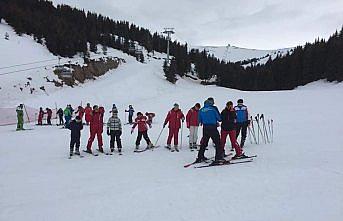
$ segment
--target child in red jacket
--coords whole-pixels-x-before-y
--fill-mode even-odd
[[[148,125],[151,129],[151,124],[149,124],[146,117],[140,112],[137,113],[137,118],[136,118],[132,128],[131,133],[132,134],[136,126],[138,125],[138,133],[136,141],[136,146],[135,151],[138,151],[139,149],[140,142],[143,136],[148,145],[147,148],[152,148],[153,146],[149,138],[147,133],[148,131]]]

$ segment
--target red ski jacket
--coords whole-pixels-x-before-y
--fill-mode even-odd
[[[189,128],[191,126],[199,126],[198,116],[198,112],[200,111],[195,110],[194,106],[193,108],[190,109],[187,114],[186,117],[187,128]]]
[[[78,116],[82,119],[85,112],[85,109],[81,107],[82,108],[80,108],[77,110]]]
[[[148,130],[148,126],[150,126],[149,122],[147,121],[147,117],[145,116],[141,116],[136,118],[132,128],[132,130],[135,129],[135,128],[138,124],[138,130],[139,132],[143,132]]]
[[[52,110],[50,109],[47,110],[47,115],[48,117],[52,117]]]
[[[90,122],[91,119],[92,109],[91,107],[87,107],[84,109],[85,115],[85,120],[88,122]]]
[[[176,129],[182,128],[181,127],[181,120],[184,120],[184,115],[180,109],[179,109],[176,111],[173,109],[169,111],[165,120],[164,124],[165,126],[168,122],[169,124],[169,128]]]
[[[100,112],[101,111],[96,112],[93,110],[91,115],[90,116],[90,129],[91,133],[94,132],[98,131],[102,132],[103,128],[102,115]]]

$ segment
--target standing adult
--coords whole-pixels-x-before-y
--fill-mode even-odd
[[[70,108],[68,104],[67,106],[64,110],[65,126],[67,129],[69,126],[69,124],[72,117],[72,113]]]
[[[52,125],[51,121],[52,115],[52,110],[50,108],[46,108],[47,118],[47,125]]]
[[[23,104],[21,104],[16,108],[17,118],[17,129],[16,129],[17,131],[22,130],[24,130],[23,126],[24,122],[24,115]]]
[[[212,101],[206,100],[204,104],[204,107],[199,110],[199,123],[203,125],[203,136],[201,140],[200,149],[198,153],[198,156],[196,160],[197,163],[202,162],[207,160],[207,159],[204,155],[206,148],[208,144],[210,137],[214,143],[216,148],[215,159],[215,163],[220,163],[224,162],[222,150],[220,143],[220,136],[216,126],[218,126],[220,121],[221,121],[221,117],[218,112],[213,106],[211,102]]]
[[[93,142],[95,138],[95,136],[97,136],[98,144],[98,150],[101,152],[103,152],[103,142],[102,138],[103,124],[103,117],[99,110],[99,106],[95,105],[93,106],[93,110],[91,114],[90,125],[90,136],[88,140],[87,149],[85,152],[92,154],[92,150],[91,147]]]
[[[64,115],[62,108],[59,108],[58,112],[57,110],[57,113],[59,117],[59,125],[63,125],[64,123],[63,115]]]
[[[179,107],[180,106],[176,103],[175,103],[173,108],[169,111],[165,119],[163,127],[165,127],[168,123],[169,133],[167,141],[167,148],[173,151],[175,150],[178,151],[178,138],[179,130],[181,127],[181,120],[183,124],[185,119],[184,115]],[[171,144],[172,138],[174,141],[174,149],[171,148]]]
[[[237,104],[234,109],[235,109],[237,117],[236,136],[237,139],[239,135],[241,132],[241,138],[240,147],[243,148],[244,146],[247,134],[247,128],[250,123],[248,109],[243,103],[243,99],[238,99]]]
[[[43,125],[43,118],[45,113],[44,112],[42,107],[41,106],[39,111],[38,118],[38,125]]]
[[[233,101],[228,101],[225,108],[221,113],[222,122],[221,125],[221,145],[223,152],[224,157],[225,155],[225,149],[226,139],[229,134],[230,142],[231,140],[231,145],[235,150],[236,154],[233,158],[238,158],[242,156],[242,150],[238,143],[236,139],[236,130],[235,126],[236,122],[236,114],[235,110],[233,106]]]
[[[90,125],[89,124],[91,120],[91,117],[92,109],[89,102],[88,104],[87,102],[87,104],[84,110],[85,110],[85,117],[86,125]]]
[[[191,108],[188,112],[186,116],[186,123],[190,133],[189,134],[189,147],[192,151],[193,150],[197,149],[198,129],[199,125],[198,114],[199,110],[201,107],[202,106],[198,103],[196,103],[194,107]]]

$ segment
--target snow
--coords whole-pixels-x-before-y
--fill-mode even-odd
[[[287,48],[274,50],[266,50],[252,49],[242,48],[234,46],[229,45],[227,46],[201,46],[193,47],[194,49],[198,49],[202,51],[205,50],[210,54],[212,55],[212,54],[216,57],[221,60],[233,62],[235,62],[247,60],[255,58],[260,59],[256,64],[263,64],[267,62],[270,56],[274,59],[279,55],[283,56],[287,54],[287,52],[291,50],[291,48]]]
[[[338,221],[343,217],[343,168],[341,143],[343,142],[340,111],[343,107],[343,84],[319,82],[290,91],[264,92],[247,92],[212,86],[204,86],[187,79],[178,79],[176,86],[164,80],[162,69],[162,60],[148,58],[146,64],[138,63],[134,58],[113,49],[116,56],[125,59],[126,63],[93,81],[89,81],[73,88],[65,87],[57,89],[48,88],[49,95],[41,94],[19,97],[15,94],[8,97],[1,94],[1,107],[12,106],[20,100],[30,107],[54,107],[55,103],[61,108],[70,103],[74,106],[87,103],[104,105],[106,110],[105,121],[109,116],[109,110],[114,102],[118,106],[120,116],[123,122],[125,117],[124,109],[132,103],[136,111],[156,113],[156,118],[148,136],[155,142],[160,132],[166,114],[175,102],[179,103],[184,113],[197,102],[203,103],[207,97],[213,97],[220,110],[229,99],[235,102],[239,98],[243,98],[253,116],[263,112],[267,118],[273,118],[275,135],[273,144],[251,144],[248,139],[245,151],[248,155],[259,155],[252,163],[202,169],[183,168],[183,165],[195,160],[197,154],[187,149],[187,129],[183,129],[183,145],[180,153],[172,153],[163,148],[168,131],[164,129],[159,144],[163,147],[142,153],[133,153],[136,134],[130,135],[131,126],[125,125],[123,131],[123,156],[114,155],[110,156],[101,155],[97,157],[87,155],[83,158],[68,159],[70,131],[53,126],[45,126],[23,125],[34,130],[15,132],[15,125],[0,127],[0,199],[0,220],[54,221],[89,220],[140,220],[144,221],[177,220],[215,220],[233,219],[239,221],[255,220]],[[82,133],[81,149],[85,148],[90,129],[86,126]],[[108,151],[109,138],[103,133],[105,150]],[[205,155],[209,157],[215,155],[211,145]],[[11,75],[14,79],[21,74]],[[146,147],[143,140],[140,147]],[[96,149],[96,141],[92,148]]]

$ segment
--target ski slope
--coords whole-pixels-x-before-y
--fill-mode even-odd
[[[54,126],[37,127],[31,124],[23,127],[34,129],[15,133],[15,125],[0,127],[0,220],[23,221],[55,221],[94,220],[105,221],[120,220],[165,221],[186,220],[227,220],[246,221],[285,220],[340,221],[343,216],[343,193],[342,128],[340,124],[343,94],[343,85],[323,82],[318,82],[290,91],[266,92],[247,92],[212,86],[204,86],[187,79],[178,79],[176,86],[164,80],[162,69],[162,60],[154,59],[147,60],[145,64],[139,63],[133,58],[118,51],[112,51],[117,56],[125,59],[126,63],[95,80],[73,88],[67,87],[49,90],[49,95],[43,94],[21,97],[13,96],[7,97],[1,94],[1,106],[13,106],[20,101],[31,107],[64,107],[69,103],[74,106],[88,102],[105,106],[105,119],[109,118],[109,110],[113,103],[117,104],[122,121],[126,120],[124,110],[131,103],[136,111],[156,113],[156,118],[149,134],[151,140],[155,142],[161,129],[165,116],[175,102],[179,103],[184,113],[196,102],[202,103],[208,97],[214,97],[217,105],[221,110],[229,99],[235,102],[239,98],[243,98],[250,109],[251,114],[264,113],[267,118],[274,118],[274,144],[251,144],[248,139],[244,153],[258,156],[252,163],[200,169],[183,168],[184,164],[194,161],[197,153],[187,150],[187,129],[183,130],[183,145],[180,153],[172,153],[163,148],[168,131],[164,130],[158,144],[162,146],[158,149],[141,153],[133,153],[135,140],[137,131],[131,136],[129,124],[124,126],[122,139],[123,143],[123,156],[114,155],[110,156],[101,155],[97,157],[87,155],[83,158],[68,159],[70,131]],[[90,129],[86,126],[82,133],[81,149],[85,148]],[[108,152],[109,140],[104,133],[104,149]],[[211,144],[205,156],[210,157],[215,154]],[[140,147],[145,148],[143,140]],[[96,149],[96,141],[92,149]]]

